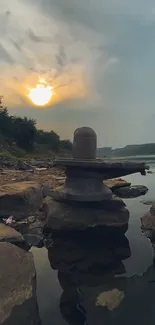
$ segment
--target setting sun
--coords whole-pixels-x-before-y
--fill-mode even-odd
[[[44,106],[49,103],[50,99],[51,99],[53,94],[52,91],[52,87],[47,85],[43,79],[40,79],[40,83],[37,84],[36,87],[29,89],[29,94],[28,96],[35,105],[40,106]]]

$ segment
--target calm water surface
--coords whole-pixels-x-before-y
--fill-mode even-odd
[[[110,255],[106,252],[106,248],[103,249],[102,243],[95,243],[96,255],[91,246],[86,244],[86,252],[80,251],[70,243],[65,247],[62,242],[63,247],[61,251],[61,245],[50,251],[50,259],[48,256],[48,252],[46,248],[41,249],[33,248],[32,251],[34,256],[37,273],[37,292],[40,314],[42,321],[42,325],[59,324],[59,325],[72,324],[80,325],[85,324],[87,319],[88,324],[93,324],[92,315],[90,323],[86,316],[82,316],[83,314],[82,307],[78,307],[80,312],[72,305],[72,301],[78,301],[74,304],[80,305],[77,297],[76,299],[76,287],[80,288],[85,296],[86,297],[95,294],[89,289],[92,285],[94,289],[101,287],[99,285],[105,281],[102,279],[104,271],[99,274],[99,268],[101,267],[102,257],[105,260],[109,259],[111,264],[116,255],[110,247]],[[149,192],[143,197],[136,199],[129,199],[125,201],[130,212],[130,217],[129,228],[126,234],[125,234],[129,242],[128,245],[125,240],[126,251],[120,254],[126,254],[124,258],[118,258],[117,268],[121,268],[120,274],[124,273],[128,278],[136,274],[141,276],[152,264],[153,252],[152,247],[149,241],[141,232],[140,217],[144,215],[144,213],[148,211],[150,207],[141,203],[141,200],[146,199],[155,199],[155,174],[148,174],[142,177],[139,173],[134,175],[128,176],[125,179],[135,185],[145,185],[149,188]],[[94,263],[96,267],[96,270],[89,269],[90,257],[97,260]],[[72,287],[70,283],[73,277],[78,284],[72,292]],[[65,308],[62,308],[60,313],[60,300],[66,302]],[[108,276],[112,280],[112,275],[111,271],[116,266],[111,266]],[[70,272],[70,279],[67,278],[68,268]],[[155,167],[151,161],[151,169]],[[82,254],[81,260],[81,264],[79,264],[80,258],[80,254]],[[129,247],[131,251],[131,256],[129,257]],[[67,301],[69,301],[68,306],[70,306],[67,311]],[[87,272],[84,271],[87,263]],[[84,256],[86,256],[86,261],[84,261]],[[119,274],[118,269],[115,273]],[[65,288],[64,293],[62,287]],[[65,318],[63,314],[67,315]],[[70,267],[73,265],[73,269]],[[103,324],[103,318],[101,323]]]

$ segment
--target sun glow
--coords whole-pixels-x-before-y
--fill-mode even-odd
[[[44,79],[40,79],[38,85],[37,83],[36,87],[29,89],[29,94],[28,96],[35,105],[40,106],[44,106],[49,103],[49,102],[51,99],[53,94],[52,89],[52,87],[47,85]]]

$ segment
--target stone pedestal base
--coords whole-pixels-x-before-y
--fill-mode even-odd
[[[122,232],[126,232],[129,219],[129,211],[125,208],[124,203],[120,200],[108,200],[107,206],[103,203],[83,204],[73,204],[61,203],[54,200],[50,198],[46,198],[43,207],[47,217],[47,227],[57,232],[80,231],[97,228],[99,232],[102,227],[102,234],[105,229],[105,233],[110,230],[118,232],[122,229]]]

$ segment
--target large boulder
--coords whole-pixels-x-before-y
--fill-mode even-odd
[[[20,219],[27,216],[36,211],[40,207],[42,200],[43,196],[42,195],[42,186],[36,182],[34,181],[26,181],[24,182],[19,182],[2,185],[0,189],[0,217],[7,217],[11,215],[12,215],[16,218]]]
[[[145,214],[141,219],[141,225],[143,230],[146,231],[152,231],[154,234],[155,230],[155,204],[153,204],[150,209],[150,211]]]
[[[155,215],[153,215],[150,211],[144,215],[141,219],[141,224],[142,228],[144,231],[148,230],[155,231]]]
[[[16,243],[20,243],[24,241],[24,239],[22,235],[17,231],[15,229],[5,225],[1,223],[0,224],[0,242],[5,242]]]
[[[115,199],[111,200],[110,199],[106,207],[106,202],[102,204],[97,204],[97,205],[89,203],[90,204],[76,205],[72,204],[72,205],[64,203],[60,203],[56,201],[51,198],[46,198],[43,206],[47,217],[47,226],[53,230],[51,231],[62,231],[85,230],[89,228],[101,227],[112,228],[119,229],[117,228],[123,227],[128,224],[129,218],[129,212],[124,206],[123,201]],[[123,206],[120,205],[123,204]]]
[[[32,254],[21,249],[20,248],[9,243],[0,243],[0,304],[0,325],[41,325],[40,317],[39,317],[37,301],[36,296],[36,279],[35,268]]]
[[[153,262],[155,266],[155,204],[153,204],[150,209],[150,211],[145,214],[141,219],[141,226],[142,230],[147,237],[148,238],[149,238],[152,245],[153,253]]]

